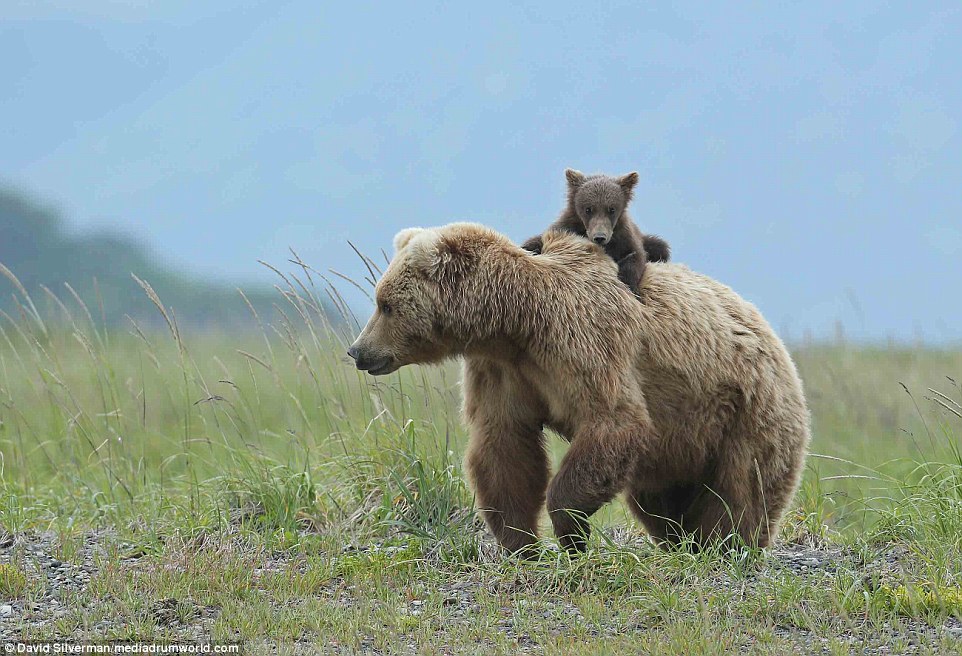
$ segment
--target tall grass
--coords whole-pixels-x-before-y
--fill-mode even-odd
[[[25,506],[42,507],[46,516],[65,518],[77,513],[126,517],[175,507],[180,512],[247,519],[271,526],[328,521],[351,516],[370,495],[406,491],[410,477],[435,476],[433,464],[440,456],[453,481],[463,437],[459,415],[460,397],[456,364],[436,369],[409,368],[383,381],[373,381],[351,367],[345,354],[348,331],[358,323],[330,283],[302,266],[298,275],[281,273],[275,316],[268,318],[252,313],[251,328],[232,334],[204,333],[189,337],[147,282],[138,281],[157,308],[159,321],[145,327],[131,320],[124,332],[99,326],[95,312],[68,288],[65,300],[45,289],[46,304],[31,298],[10,272],[6,272],[18,291],[17,312],[0,314],[0,479],[3,485],[3,523],[28,515]],[[325,308],[338,307],[343,315],[332,321]]]
[[[44,289],[44,299],[33,299],[8,270],[19,301],[15,312],[0,314],[0,522],[11,526],[33,522],[103,521],[148,524],[163,514],[175,514],[202,524],[237,523],[273,531],[338,524],[391,530],[443,542],[473,520],[460,466],[465,437],[460,415],[459,364],[430,368],[408,367],[387,378],[373,379],[356,371],[343,353],[359,323],[331,281],[294,258],[294,273],[277,271],[277,305],[271,318],[252,311],[250,325],[231,333],[185,330],[146,281],[138,281],[157,309],[157,320],[144,326],[130,319],[124,331],[102,326],[97,311],[66,286],[61,295]],[[957,492],[959,457],[958,426],[962,353],[930,350],[883,350],[817,345],[795,351],[814,416],[814,452],[799,503],[799,516],[808,517],[812,532],[828,523],[841,528],[874,522],[919,485]],[[597,520],[602,524],[631,522],[625,509],[615,504]],[[340,282],[366,288],[378,275],[375,264],[367,259],[367,283]],[[553,439],[552,455],[556,463],[565,447]],[[934,471],[929,461],[948,463]]]

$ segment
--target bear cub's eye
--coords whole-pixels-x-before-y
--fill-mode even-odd
[[[393,312],[393,308],[390,304],[382,302],[379,307],[380,312],[384,315],[389,315]]]
[[[613,215],[615,211],[615,209],[612,205],[607,208],[607,212],[609,215]]]
[[[593,207],[589,206],[587,206],[584,211],[587,216],[590,216],[593,212]]]

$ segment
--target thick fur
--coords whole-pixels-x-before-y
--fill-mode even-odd
[[[510,551],[525,549],[536,540],[538,516],[546,503],[555,532],[568,549],[583,549],[588,532],[586,519],[619,493],[625,493],[634,512],[657,542],[668,545],[690,536],[699,545],[736,535],[749,544],[768,545],[797,486],[809,439],[809,417],[799,378],[788,352],[758,311],[727,287],[682,265],[661,263],[648,265],[640,287],[647,301],[642,305],[617,278],[617,267],[598,245],[565,232],[546,232],[540,257],[531,255],[490,229],[474,224],[454,224],[407,234],[377,287],[378,308],[350,350],[359,368],[384,375],[406,364],[432,362],[459,355],[464,357],[464,412],[471,431],[466,464],[483,517],[500,543]],[[542,427],[549,426],[572,443],[556,474],[551,478]]]
[[[627,213],[627,208],[638,180],[638,174],[634,172],[618,177],[603,175],[586,176],[580,172],[572,169],[566,169],[567,191],[567,205],[558,218],[547,230],[554,231],[564,231],[591,238],[597,237],[607,239],[603,243],[606,252],[619,266],[619,278],[633,290],[637,292],[647,262],[667,262],[670,258],[670,245],[659,236],[643,234]],[[522,248],[536,254],[542,251],[542,235],[529,238],[522,244]]]

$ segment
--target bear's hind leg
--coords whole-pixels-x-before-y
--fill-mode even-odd
[[[684,538],[682,523],[683,514],[691,505],[703,487],[699,484],[678,484],[657,491],[637,490],[630,491],[627,498],[628,505],[635,515],[642,523],[648,533],[656,543],[663,547],[677,546]]]
[[[754,460],[746,461],[731,457],[717,466],[716,475],[699,486],[702,490],[683,513],[681,523],[685,533],[692,536],[697,544],[704,546],[723,543],[736,535],[744,545],[766,547],[770,542],[770,532],[775,524],[776,515],[771,515],[770,499],[766,498],[766,491],[760,484],[760,476],[754,465]]]

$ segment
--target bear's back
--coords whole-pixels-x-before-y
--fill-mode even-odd
[[[781,386],[801,398],[801,384],[787,348],[755,306],[726,285],[677,263],[650,263],[642,282],[641,289],[644,300],[641,310],[643,343],[640,356],[645,362],[645,368],[669,372],[706,391],[717,389],[721,386],[753,387],[759,379],[779,378]]]

